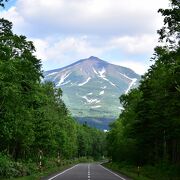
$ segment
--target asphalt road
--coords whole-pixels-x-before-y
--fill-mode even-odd
[[[77,165],[72,167],[64,171],[51,176],[47,178],[42,178],[45,180],[129,180],[129,179],[122,176],[123,175],[118,175],[108,169],[105,168],[99,164],[79,164]]]

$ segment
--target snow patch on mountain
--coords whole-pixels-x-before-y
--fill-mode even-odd
[[[133,79],[124,74],[120,73],[118,74],[120,74],[126,78],[130,80],[134,80]]]
[[[102,89],[106,89],[108,87],[106,86],[102,87],[100,88]]]
[[[46,75],[47,76],[51,76],[57,74],[59,72],[53,72]]]
[[[81,96],[82,98],[86,100],[88,104],[93,104],[94,103],[95,104],[100,103],[100,100],[96,99],[90,99],[86,96]]]
[[[130,90],[132,86],[136,83],[137,79],[136,78],[132,78],[134,79],[130,79],[132,80],[128,88],[125,92],[126,95]]]
[[[93,69],[94,73],[98,75],[97,71],[94,69],[94,66]]]
[[[99,75],[99,77],[104,78],[106,77],[105,74],[106,71],[104,67],[103,66],[102,70],[98,71]]]
[[[113,86],[116,87],[116,85],[108,79],[104,77],[105,78],[101,78],[108,82]]]
[[[92,77],[88,77],[88,78],[85,82],[78,84],[78,86],[82,86],[88,83],[91,78]]]
[[[98,75],[98,77],[103,78],[105,77],[105,73],[106,71],[104,67],[100,70],[98,71],[97,72],[93,66],[93,69],[94,73]]]
[[[123,110],[125,109],[122,107],[118,107],[118,109]]]
[[[130,90],[132,86],[136,84],[137,79],[135,78],[131,78],[124,74],[120,73],[118,74],[120,74],[129,80],[131,80],[131,82],[128,88],[125,92],[126,95]]]
[[[72,72],[67,72],[63,74],[62,75],[60,78],[60,80],[58,84],[56,85],[58,86],[62,85],[64,82],[68,77],[71,73]]]
[[[86,95],[93,95],[93,93],[91,92]]]
[[[100,92],[99,95],[103,95],[104,94],[104,90]]]
[[[61,84],[61,86],[65,85],[71,82],[72,81],[70,80],[67,81]],[[71,83],[71,84],[72,84],[73,83]]]
[[[98,106],[91,106],[91,108],[94,108],[92,109],[103,107],[100,105],[96,105]]]
[[[94,68],[93,66],[93,69],[94,73],[98,75],[98,77],[99,77],[108,82],[113,86],[116,87],[116,85],[108,79],[106,77],[105,72],[106,74],[106,69],[104,67],[99,71],[97,72]],[[104,90],[106,87],[107,86],[104,86]]]

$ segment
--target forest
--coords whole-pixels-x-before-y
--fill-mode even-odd
[[[108,152],[113,162],[116,162],[120,169],[122,163],[133,165],[137,167],[146,166],[150,166],[158,171],[162,170],[161,174],[165,176],[157,178],[157,173],[154,172],[154,177],[150,177],[153,179],[179,179],[180,175],[180,100],[180,25],[180,0],[171,0],[171,9],[160,9],[159,12],[164,18],[164,26],[158,32],[160,41],[162,45],[155,47],[155,51],[152,60],[154,63],[142,77],[142,79],[138,88],[132,90],[127,95],[123,95],[119,98],[124,108],[118,119],[111,125],[111,129],[108,135]]]
[[[73,161],[75,158],[88,157],[99,159],[104,155],[105,147],[105,133],[99,130],[89,127],[85,124],[81,125],[76,122],[72,117],[62,99],[62,93],[61,89],[56,89],[52,83],[42,81],[43,75],[41,68],[41,61],[34,56],[35,48],[32,42],[27,40],[25,36],[13,34],[12,29],[12,23],[4,19],[0,19],[0,102],[0,177],[13,177],[29,175],[44,168],[52,163],[57,165],[65,160],[69,160]]]
[[[56,89],[53,83],[47,82],[43,82],[43,72],[41,66],[41,60],[34,55],[35,49],[33,42],[27,40],[26,36],[14,34],[12,30],[12,23],[2,18],[0,20],[0,129],[0,178],[6,178],[31,175],[36,172],[42,171],[54,166],[60,167],[68,162],[77,163],[82,160],[90,161],[92,158],[98,160],[106,155],[109,159],[108,167],[128,174],[126,170],[131,171],[139,176],[143,174],[149,179],[176,180],[180,179],[180,69],[180,0],[170,0],[170,9],[161,9],[158,11],[164,18],[164,26],[158,32],[160,45],[155,47],[152,59],[154,63],[142,77],[139,87],[131,90],[128,94],[122,95],[119,99],[124,109],[117,120],[110,125],[110,131],[106,133],[96,129],[88,127],[86,123],[82,125],[76,122],[67,108],[62,99],[63,93],[61,89]],[[6,1],[0,0],[0,6],[3,6]]]

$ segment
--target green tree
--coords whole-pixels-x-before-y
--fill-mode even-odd
[[[70,159],[78,156],[91,156],[98,158],[104,155],[105,142],[105,134],[99,130],[93,129],[85,125],[79,125],[71,116],[67,108],[62,99],[62,89],[56,88],[51,82],[42,82],[41,61],[34,56],[35,49],[32,42],[27,40],[25,36],[19,36],[12,33],[12,23],[4,19],[0,19],[0,99],[0,139],[1,143],[0,150],[0,158],[4,164],[8,164],[15,165],[14,161],[21,160],[28,160],[30,159],[36,162],[39,158],[39,154],[46,158],[51,159],[59,154],[61,158]],[[0,173],[2,172],[4,176],[10,176],[8,175],[5,167],[0,167]],[[15,169],[18,167],[12,167]]]
[[[176,45],[180,45],[179,43],[180,33],[180,1],[178,0],[170,0],[171,2],[171,8],[169,9],[159,9],[159,11],[164,17],[164,25],[159,31],[158,29],[158,33],[160,36],[159,40],[164,41],[170,43],[169,47],[172,48],[179,47]]]
[[[166,161],[177,165],[180,161],[180,131],[179,133],[180,125],[180,115],[179,111],[180,107],[180,91],[179,93],[180,82],[179,78],[180,74],[180,44],[179,40],[180,36],[180,0],[171,0],[171,9],[159,10],[164,17],[164,25],[162,29],[157,32],[160,34],[160,39],[164,44],[155,48],[155,53],[153,59],[155,63],[149,69],[147,73],[143,76],[138,89],[132,90],[129,94],[121,96],[120,100],[123,105],[124,109],[119,118],[112,126],[112,128],[108,136],[108,140],[109,146],[112,145],[109,149],[109,153],[113,158],[120,161],[124,160],[120,154],[128,153],[127,157],[131,156],[131,160],[126,160],[131,162],[134,158],[134,162],[144,164],[155,164],[162,161]],[[131,148],[124,148],[128,143]],[[132,148],[132,151],[127,151]],[[138,157],[137,159],[132,157]]]
[[[4,6],[5,2],[8,2],[8,0],[7,0],[0,0],[0,6],[5,7],[5,4]]]
[[[32,116],[33,102],[33,97],[36,91],[36,87],[40,81],[40,78],[42,74],[40,69],[41,65],[39,60],[33,55],[35,49],[32,42],[26,40],[25,36],[18,36],[12,33],[12,23],[4,19],[0,19],[0,70],[0,91],[1,89],[0,100],[1,103],[0,108],[0,121],[1,142],[3,142],[1,147],[17,158],[24,150],[22,149],[29,147],[33,140],[33,124],[31,120]]]

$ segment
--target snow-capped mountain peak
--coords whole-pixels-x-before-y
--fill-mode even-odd
[[[130,89],[137,86],[140,79],[140,76],[133,71],[131,69],[111,64],[94,56],[92,56],[86,59],[83,59],[63,68],[62,68],[44,72],[45,81],[53,81],[57,87],[62,88],[63,92],[63,98],[67,106],[74,116],[79,117],[94,117],[92,118],[101,117],[117,117],[122,109],[120,105],[119,100],[120,95],[124,93],[129,93]]]

